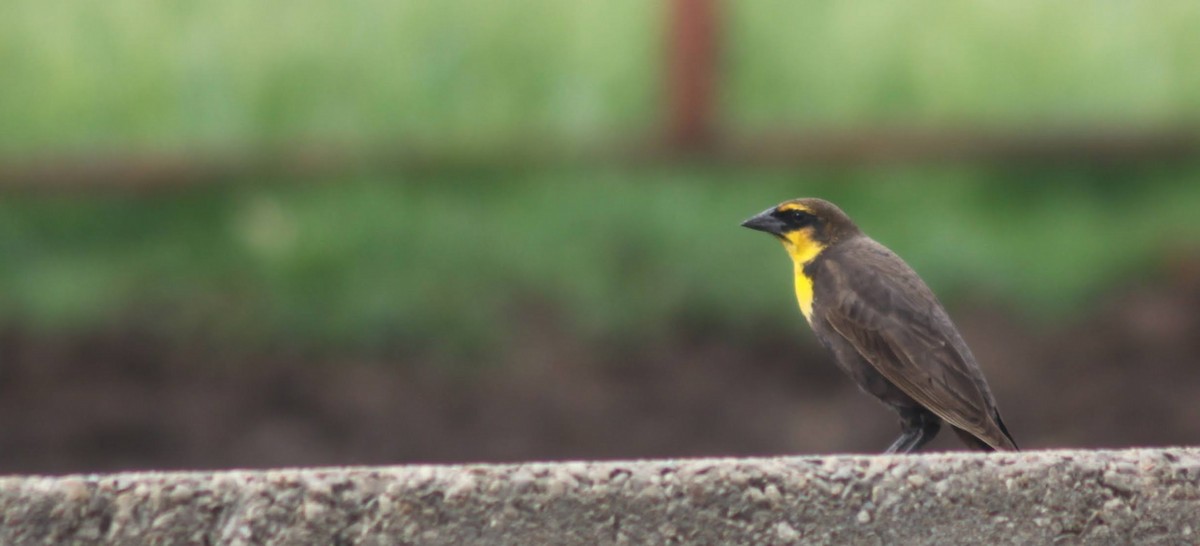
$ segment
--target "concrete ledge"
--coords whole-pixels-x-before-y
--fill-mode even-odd
[[[780,544],[825,543],[850,544],[1200,544],[1200,448],[1114,451],[1055,451],[1014,454],[941,454],[914,456],[847,456],[502,465],[423,466],[188,473],[137,473],[85,476],[0,478],[0,544],[17,546],[49,544],[314,544],[411,545]]]

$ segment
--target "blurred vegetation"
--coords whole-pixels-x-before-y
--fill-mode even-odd
[[[665,3],[633,0],[563,2],[554,0],[322,1],[285,2],[114,0],[107,2],[55,2],[8,0],[0,4],[0,121],[0,153],[87,148],[256,145],[297,140],[416,138],[435,141],[492,142],[535,131],[578,137],[653,128],[658,115],[664,55]],[[969,2],[912,0],[879,6],[830,0],[725,2],[723,106],[734,128],[911,122],[1049,123],[1081,120],[1137,123],[1200,118],[1200,71],[1195,70],[1200,43],[1200,4],[1185,2]]]
[[[1083,2],[986,1],[910,0],[879,5],[852,2],[762,0],[728,3],[733,15],[729,60],[728,105],[740,125],[776,127],[780,124],[970,123],[1051,125],[1074,122],[1110,122],[1135,124],[1200,119],[1200,74],[1194,69],[1200,57],[1200,35],[1192,30],[1200,21],[1200,4],[1181,2],[1122,3],[1092,0]]]
[[[578,132],[645,128],[653,116],[661,26],[657,3],[629,0],[604,2],[514,1],[501,4],[468,0],[395,2],[383,0],[272,2],[221,0],[199,3],[140,0],[52,3],[35,0],[7,0],[0,5],[0,64],[6,79],[0,94],[0,152],[69,148],[249,146],[309,139],[373,140],[400,136],[434,141],[487,142],[530,131]]]
[[[1061,316],[1123,280],[1154,273],[1172,251],[1194,249],[1200,230],[1194,216],[1200,193],[1194,170],[1097,175],[1070,171],[1050,173],[1000,172],[964,167],[809,173],[663,171],[540,172],[488,183],[463,175],[407,180],[367,176],[307,186],[234,186],[157,199],[9,198],[0,205],[0,248],[7,265],[0,270],[0,312],[46,328],[84,328],[119,320],[139,320],[164,331],[218,335],[255,343],[263,339],[303,339],[305,343],[385,348],[396,343],[473,344],[500,341],[518,325],[526,305],[561,307],[567,326],[592,336],[655,336],[688,327],[718,327],[734,335],[775,320],[783,330],[801,324],[790,293],[790,266],[775,241],[737,226],[742,219],[782,199],[815,194],[834,199],[856,216],[864,229],[905,256],[942,295],[997,303],[1027,316]]]
[[[969,295],[1045,316],[1060,316],[1124,280],[1151,274],[1169,251],[1197,248],[1200,167],[1049,168],[955,165],[810,170],[557,168],[541,171],[350,175],[298,184],[285,180],[237,180],[212,188],[161,196],[6,196],[0,204],[0,316],[4,322],[53,331],[102,328],[117,321],[139,320],[173,334],[203,333],[249,342],[296,338],[315,345],[383,348],[403,342],[466,346],[501,341],[529,306],[551,305],[573,329],[592,335],[656,335],[684,326],[719,326],[735,333],[769,322],[798,328],[785,257],[772,241],[737,227],[739,220],[787,197],[823,196],[842,204],[868,232],[900,252],[947,298]],[[660,2],[469,1],[415,2],[168,2],[141,0],[63,3],[8,0],[0,5],[0,158],[89,150],[146,150],[265,146],[296,141],[387,142],[398,138],[476,146],[545,134],[578,139],[654,131],[660,110],[663,10]],[[1138,125],[1200,118],[1200,5],[1185,3],[908,2],[868,6],[831,1],[794,2],[728,2],[723,107],[732,130],[901,123],[1030,125],[1085,121]]]

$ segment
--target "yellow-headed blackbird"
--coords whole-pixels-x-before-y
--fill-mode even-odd
[[[787,201],[746,220],[742,226],[772,234],[780,240],[794,263],[795,290],[801,310],[820,342],[833,353],[839,367],[868,392],[899,413],[902,433],[886,452],[913,452],[935,436],[944,420],[969,447],[982,450],[1017,450],[1017,446],[1002,421],[992,394],[971,352],[936,297],[915,272],[895,253],[862,233],[844,212],[828,201],[810,198]]]

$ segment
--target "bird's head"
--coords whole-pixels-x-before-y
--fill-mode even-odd
[[[859,229],[845,213],[835,205],[824,200],[813,198],[804,198],[786,201],[744,221],[741,226],[768,233],[778,238],[794,261],[799,264],[808,263],[827,247],[839,241],[859,233]]]

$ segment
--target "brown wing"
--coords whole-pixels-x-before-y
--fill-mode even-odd
[[[822,315],[834,331],[852,344],[859,354],[900,390],[953,426],[968,432],[997,449],[1016,449],[1015,445],[1003,430],[991,395],[973,357],[940,304],[920,278],[898,257],[874,241],[865,240],[853,255],[854,267],[843,267],[835,255],[826,263],[826,289],[818,297],[824,309]]]

